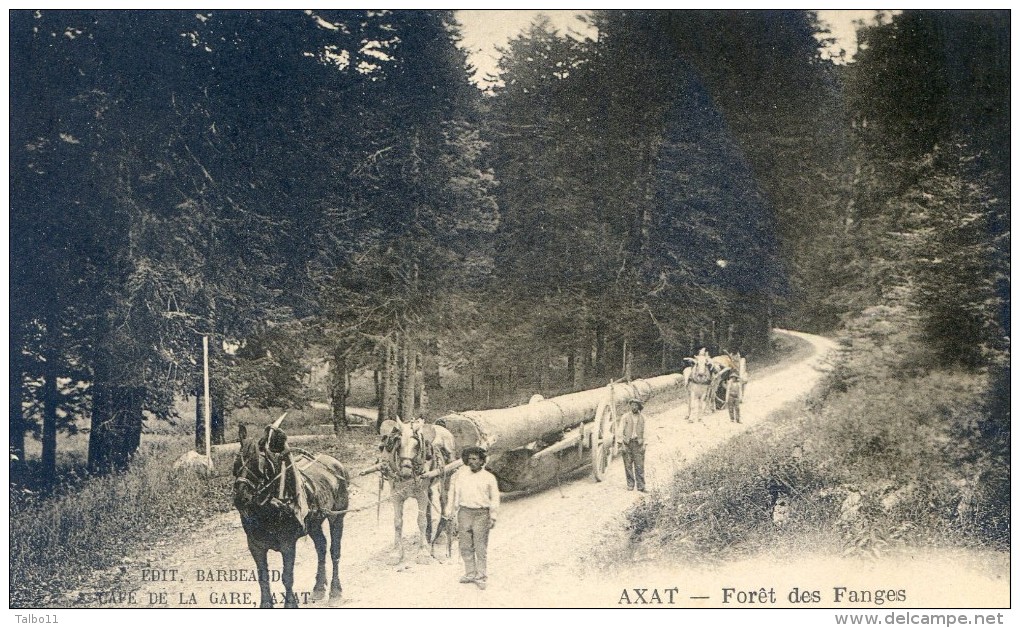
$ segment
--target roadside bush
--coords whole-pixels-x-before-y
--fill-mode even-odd
[[[204,478],[189,474],[176,477],[168,471],[178,452],[172,447],[162,443],[144,446],[127,472],[87,480],[71,475],[64,478],[63,485],[47,496],[16,489],[10,494],[10,563],[12,607],[33,607],[66,589],[69,580],[79,580],[95,569],[108,568],[123,559],[125,549],[135,538],[152,536],[155,532],[182,527],[182,522],[197,523],[198,512],[222,512],[230,507],[229,494],[224,498],[224,473],[229,474],[227,461],[217,461],[217,474]]]
[[[1007,549],[1009,537],[1009,492],[1008,441],[1002,441],[1002,418],[991,427],[992,386],[986,376],[963,370],[938,370],[911,377],[881,379],[857,376],[848,387],[845,370],[836,372],[803,411],[788,411],[726,443],[693,467],[678,472],[668,490],[657,494],[626,513],[630,544],[692,562],[729,560],[743,554],[790,549],[878,555],[899,546],[989,546]],[[998,450],[987,445],[989,439],[999,443]]]

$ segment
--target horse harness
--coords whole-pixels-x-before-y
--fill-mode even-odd
[[[251,469],[248,465],[248,460],[240,450],[235,458],[234,485],[235,493],[239,484],[247,484],[254,492],[255,506],[262,507],[274,497],[285,500],[287,466],[292,466],[296,472],[296,479],[302,475],[303,470],[319,462],[318,456],[299,448],[287,448],[275,455],[266,451],[269,443],[267,438],[265,442],[261,441],[256,446],[257,469]],[[299,467],[292,454],[303,455],[309,461],[303,467]],[[278,481],[279,487],[275,496],[268,493]],[[256,484],[248,475],[254,475],[263,480],[260,484]],[[301,486],[295,486],[295,491],[301,490]],[[346,482],[344,478],[339,479]]]
[[[417,450],[414,457],[410,459],[411,477],[405,479],[400,476],[400,471],[404,466],[404,458],[402,458],[399,443],[401,434],[392,434],[388,436],[383,444],[382,449],[390,454],[386,465],[381,468],[382,477],[392,482],[413,480],[416,486],[421,482],[422,476],[433,469],[427,468],[430,463],[432,467],[436,468],[437,448],[435,443],[428,442],[420,431],[414,431],[413,436],[418,444]]]
[[[702,384],[709,384],[711,381],[711,371],[705,363],[700,364],[696,364],[692,369],[690,380],[693,383],[701,385]]]

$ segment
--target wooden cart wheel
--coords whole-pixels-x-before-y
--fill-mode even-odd
[[[600,403],[597,409],[591,437],[592,441],[591,451],[593,475],[596,481],[602,481],[605,477],[608,466],[615,453],[616,445],[615,421],[613,419],[612,400]]]

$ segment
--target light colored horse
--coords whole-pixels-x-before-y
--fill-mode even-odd
[[[404,503],[411,498],[417,502],[418,512],[417,521],[420,533],[418,538],[419,558],[423,558],[431,546],[430,540],[433,524],[438,525],[449,496],[450,474],[444,474],[429,478],[421,477],[429,472],[442,470],[453,459],[456,446],[453,435],[444,427],[417,422],[402,422],[399,418],[395,421],[385,420],[380,427],[384,455],[382,471],[383,475],[391,484],[391,492],[394,515],[394,546],[398,563],[403,561],[404,553],[402,540]]]
[[[712,379],[712,371],[710,365],[710,359],[706,350],[702,348],[694,358],[683,358],[691,364],[683,370],[683,380],[688,392],[688,408],[687,421],[693,421],[692,416],[700,421],[705,413],[707,397]]]

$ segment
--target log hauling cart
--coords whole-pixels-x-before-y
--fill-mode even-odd
[[[618,455],[621,445],[621,418],[626,411],[626,401],[632,398],[664,407],[679,400],[683,392],[682,375],[672,374],[626,383],[612,383],[603,388],[584,391],[546,399],[537,396],[527,404],[510,408],[453,413],[440,418],[437,423],[446,427],[454,436],[459,451],[466,446],[481,446],[489,452],[487,466],[496,476],[501,491],[510,492],[536,488],[547,485],[590,464],[595,481],[603,480],[609,463]]]

